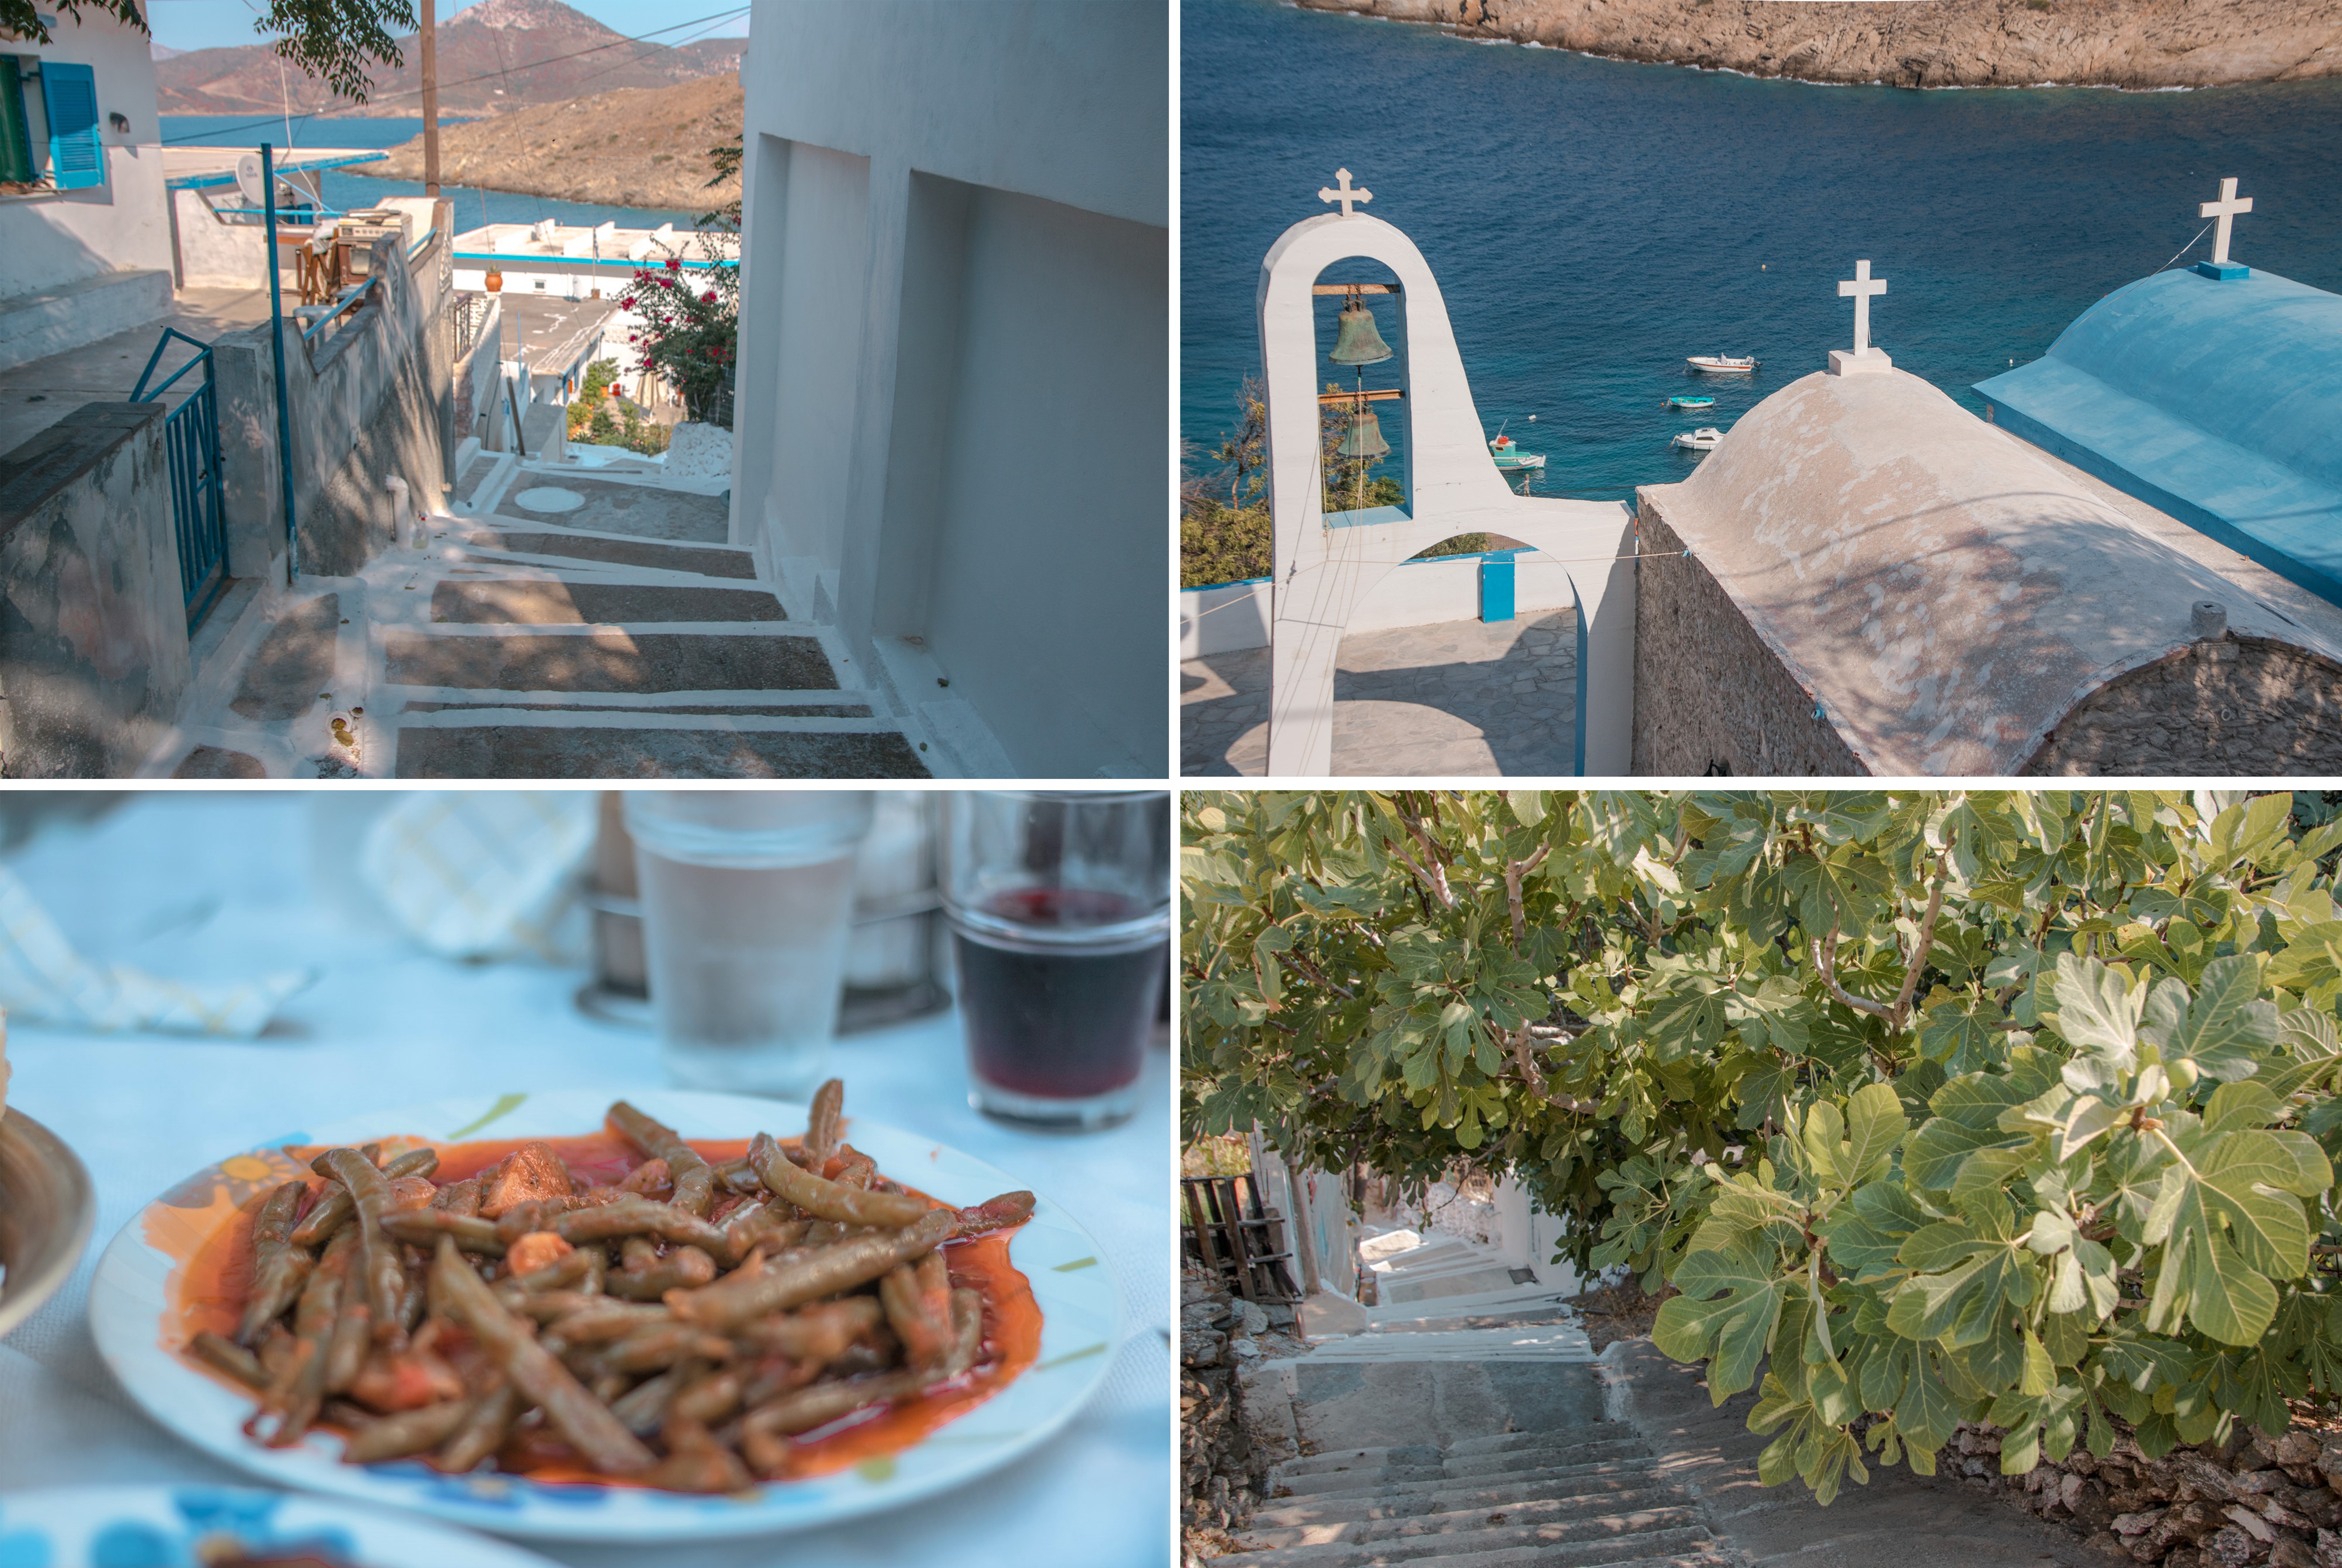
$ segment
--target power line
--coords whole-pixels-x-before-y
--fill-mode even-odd
[[[648,42],[656,36],[708,24],[716,24],[747,13],[750,7],[742,6],[671,25],[642,35],[615,39],[611,42],[528,64],[515,69],[523,72],[601,52],[627,44]],[[267,126],[275,121],[263,119],[182,136],[163,138],[163,145],[194,141],[205,141],[242,130]],[[443,88],[500,77],[508,80],[509,73],[501,70],[439,84]],[[368,105],[420,97],[419,89],[379,95],[365,101]],[[335,117],[341,111],[330,109],[307,111],[299,118],[305,124],[313,119]]]

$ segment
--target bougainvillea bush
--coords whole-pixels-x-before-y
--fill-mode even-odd
[[[686,268],[680,258],[669,257],[660,267],[638,269],[620,305],[638,317],[641,325],[628,335],[642,358],[679,396],[690,419],[730,427],[733,379],[736,368],[739,282],[737,266],[723,265]]]
[[[1868,1461],[1927,1470],[1961,1422],[2002,1427],[2001,1469],[2015,1475],[2084,1445],[2103,1457],[2124,1429],[2150,1457],[2250,1424],[2284,1433],[2293,1401],[2342,1395],[2342,1244],[2333,1163],[2342,1153],[2342,914],[2333,882],[2342,828],[2327,796],[2156,792],[1520,793],[1188,794],[1183,808],[1183,1114],[1191,1135],[1262,1124],[1289,1155],[1426,1182],[1460,1159],[1519,1176],[1567,1230],[1562,1253],[1582,1268],[1631,1267],[1652,1290],[1672,1285],[1653,1338],[1674,1359],[1703,1362],[1716,1402],[1755,1385],[1766,1482],[1800,1477],[1826,1501]]]

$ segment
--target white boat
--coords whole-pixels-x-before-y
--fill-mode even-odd
[[[1673,439],[1672,445],[1676,448],[1703,452],[1712,450],[1721,442],[1722,433],[1715,427],[1701,427],[1694,431],[1677,434]]]
[[[1702,355],[1687,357],[1686,362],[1693,369],[1712,374],[1751,373],[1760,367],[1760,362],[1752,356]]]

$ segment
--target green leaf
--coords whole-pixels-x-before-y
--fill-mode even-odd
[[[1897,1095],[1889,1084],[1871,1084],[1857,1091],[1848,1100],[1846,1117],[1847,1145],[1839,1162],[1844,1183],[1858,1184],[1882,1174],[1889,1158],[1909,1126]]]
[[[2227,1081],[2250,1076],[2261,1056],[2277,1046],[2281,1026],[2275,1004],[2257,999],[2261,986],[2259,963],[2250,954],[2237,954],[2213,960],[2204,967],[2201,985],[2191,1002],[2187,988],[2177,981],[2167,981],[2155,987],[2140,1037],[2158,1046],[2165,1061],[2193,1058],[2207,1076]]]
[[[2135,1064],[2138,1021],[2147,998],[2143,990],[2133,992],[2122,973],[2097,961],[2066,954],[2057,956],[2054,993],[2058,1006],[2057,1031],[2070,1044],[2119,1070],[2127,1071]]]
[[[1725,1249],[1696,1252],[1686,1254],[1671,1282],[1682,1293],[1661,1304],[1653,1327],[1654,1344],[1664,1353],[1679,1362],[1708,1361],[1707,1381],[1714,1404],[1752,1386],[1787,1292],[1803,1282],[1775,1273],[1767,1256],[1746,1243]]]

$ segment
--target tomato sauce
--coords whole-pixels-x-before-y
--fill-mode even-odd
[[[175,1262],[166,1283],[166,1344],[187,1364],[247,1394],[251,1392],[188,1353],[184,1347],[201,1330],[233,1335],[252,1283],[254,1224],[266,1194],[286,1180],[304,1179],[318,1193],[327,1184],[306,1165],[324,1145],[236,1156],[191,1179],[151,1206],[145,1216],[145,1240]],[[881,1463],[991,1397],[1030,1366],[1037,1356],[1042,1317],[1026,1279],[1009,1261],[1009,1229],[951,1244],[946,1253],[954,1284],[977,1290],[984,1299],[983,1340],[976,1365],[968,1374],[908,1401],[856,1413],[791,1441],[785,1479],[812,1477],[859,1464]],[[581,1183],[616,1184],[645,1160],[630,1143],[606,1130],[575,1137],[438,1144],[408,1135],[382,1139],[382,1160],[426,1145],[440,1155],[432,1181],[442,1185],[478,1174],[527,1141],[549,1144]],[[515,1473],[541,1483],[639,1484],[598,1474],[574,1463],[537,1463]],[[747,1140],[692,1140],[687,1144],[712,1165],[746,1156]]]

